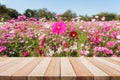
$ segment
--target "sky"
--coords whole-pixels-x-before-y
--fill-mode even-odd
[[[102,12],[112,12],[118,14],[120,14],[120,0],[0,0],[1,5],[2,4],[5,4],[8,8],[12,8],[17,10],[18,12],[23,13],[24,13],[25,10],[29,8],[30,9],[37,9],[35,10],[39,9],[46,8],[50,11],[57,12],[55,13],[61,14],[65,12],[65,11],[69,9],[76,13],[78,14],[76,15],[83,15],[87,14],[88,15],[92,15]]]

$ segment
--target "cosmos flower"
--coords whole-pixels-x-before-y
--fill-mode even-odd
[[[2,52],[6,51],[7,48],[4,46],[0,46],[0,52]]]
[[[43,48],[46,40],[46,37],[43,37],[43,38],[40,44]]]
[[[61,16],[61,14],[56,14],[55,17],[57,17]]]
[[[24,16],[18,16],[18,20],[20,21],[26,19],[26,16],[22,15]]]
[[[44,55],[44,50],[39,50],[39,54],[41,55]]]
[[[65,32],[66,32],[66,24],[63,22],[55,22],[52,27],[52,32],[55,34],[61,35],[62,34]]]
[[[110,40],[107,44],[108,47],[114,47],[115,45],[115,43],[111,41]]]
[[[24,57],[27,57],[29,55],[29,51],[24,51],[23,54]]]
[[[77,36],[78,35],[76,31],[71,31],[69,35],[72,39],[73,38]]]

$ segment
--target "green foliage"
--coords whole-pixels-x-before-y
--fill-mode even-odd
[[[8,9],[9,11],[8,15],[12,18],[18,19],[16,18],[20,15],[19,14],[16,10],[10,8]]]
[[[37,12],[37,16],[38,14],[39,18],[46,18],[48,20],[52,20],[50,19],[54,18],[55,14],[56,13],[52,12],[49,11],[45,8],[41,9],[40,8]]]
[[[76,13],[74,13],[70,10],[68,10],[62,14],[62,17],[66,18],[67,20],[71,20],[72,18],[76,18],[77,17]]]
[[[4,5],[0,4],[0,22],[2,18],[3,19],[4,17],[4,21],[14,18],[15,20],[19,15],[18,11],[17,11],[14,9],[8,8]]]
[[[86,21],[90,21],[91,19],[92,18],[87,15],[83,16],[84,15],[80,15],[80,19]]]
[[[31,17],[36,17],[37,18],[36,14],[37,16],[37,11],[36,10],[26,9],[24,13],[25,16],[30,18]]]
[[[115,19],[117,15],[114,13],[103,12],[95,15],[98,16],[99,16],[99,20],[103,17],[105,17],[107,21],[114,20],[115,20]]]

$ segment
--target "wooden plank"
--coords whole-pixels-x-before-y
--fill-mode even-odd
[[[110,58],[101,58],[106,60],[110,62],[111,62],[120,66],[120,61]]]
[[[11,58],[5,57],[7,58],[0,58],[0,62],[10,59]]]
[[[93,64],[88,60],[87,59],[83,57],[84,58],[78,58],[80,62],[81,61],[83,65],[84,63],[84,65],[94,76],[94,80],[109,80],[109,78],[108,74],[107,74]]]
[[[39,60],[43,58],[0,58],[0,80],[120,80],[120,58],[96,58],[98,57],[92,58],[86,58],[82,57],[84,58],[44,58],[43,60]]]
[[[120,66],[108,61],[101,58],[96,58],[98,57],[94,58],[98,60],[111,67],[115,70],[120,71]]]
[[[1,73],[7,70],[13,66],[13,65],[19,63],[16,61],[20,61],[20,59],[15,58],[17,59],[13,58],[13,60],[11,57],[11,60],[9,60],[1,62],[0,66],[1,64],[0,69],[0,73]],[[6,63],[3,63],[4,62]]]
[[[109,57],[115,60],[120,61],[120,58],[116,57]]]
[[[68,58],[61,58],[61,80],[76,80],[76,78],[77,80],[76,75],[74,71],[71,64],[70,63]]]
[[[76,58],[70,58],[70,61],[77,76],[77,80],[93,80],[93,76],[83,64]]]
[[[97,60],[94,58],[88,58],[90,62],[91,62],[96,66],[109,75],[110,75],[110,80],[119,80],[120,78],[120,72],[116,70],[115,70],[112,68],[103,63],[98,60]]]
[[[44,76],[44,80],[60,80],[60,58],[52,58],[52,59],[48,67],[47,71],[46,71]]]
[[[10,79],[12,74],[13,74],[24,66],[28,63],[33,60],[33,58],[29,59],[25,58],[21,58],[23,59],[20,59],[20,61],[15,60],[16,62],[16,64],[11,65],[10,68],[9,68],[3,72],[0,73],[0,80],[12,80]],[[18,57],[18,59],[19,59],[19,58]]]
[[[33,68],[35,69],[28,75],[28,80],[43,80],[43,79],[45,72],[46,71],[51,59],[50,57],[46,57],[48,58],[44,58],[36,67],[37,68]]]
[[[13,61],[17,58],[9,58],[11,59],[7,59],[5,60],[0,62],[0,67],[6,64],[11,63],[11,61]]]
[[[43,58],[36,58],[24,66],[19,70],[12,75],[12,80],[27,80],[27,77],[31,71],[35,68],[42,59]]]
[[[11,58],[10,62],[5,65],[1,66],[0,69],[0,80],[10,80],[10,76],[6,76],[1,73],[4,72],[12,67],[14,66],[12,65],[19,63],[16,61],[20,61],[20,59],[16,58],[17,59],[13,58],[14,59]],[[11,62],[11,60],[12,60],[12,61]]]

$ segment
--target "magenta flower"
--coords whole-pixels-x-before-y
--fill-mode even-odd
[[[24,51],[23,54],[24,57],[27,57],[29,55],[29,51]]]
[[[62,34],[66,31],[66,24],[63,22],[55,22],[52,27],[52,32],[55,34],[61,35]]]
[[[110,40],[107,44],[108,47],[114,47],[115,45],[115,43],[111,41]]]
[[[45,46],[44,43],[45,45],[46,37],[44,37],[41,42],[40,44],[43,48]]]
[[[22,15],[24,16],[18,16],[18,20],[20,21],[26,19],[26,16]]]
[[[94,49],[94,53],[96,54],[97,52],[104,53],[111,56],[113,55],[113,51],[105,47],[97,47],[97,45]]]
[[[108,55],[113,55],[113,51],[109,49],[105,48],[104,52]]]
[[[105,26],[105,31],[109,31],[110,29],[110,27],[108,25],[106,28]]]
[[[4,46],[0,46],[0,52],[2,52],[6,51],[7,48]]]

